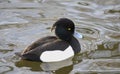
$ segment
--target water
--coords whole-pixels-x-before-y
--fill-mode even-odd
[[[0,74],[53,74],[104,74],[119,74],[120,72],[120,40],[120,0],[67,0],[17,0],[0,0],[0,36],[1,34],[0,41]],[[22,60],[13,53],[18,52],[20,52],[27,46],[36,40],[40,38],[45,36],[54,35],[54,32],[50,32],[50,28],[55,21],[62,17],[66,17],[71,19],[75,22],[76,26],[76,30],[83,35],[83,38],[78,40],[81,44],[81,50],[80,54],[79,54],[74,57],[61,62],[51,63],[46,63],[34,62],[23,60]]]

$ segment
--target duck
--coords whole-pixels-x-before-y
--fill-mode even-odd
[[[57,20],[53,25],[51,29],[51,31],[55,30],[54,33],[55,31],[55,36],[48,36],[41,38],[34,42],[25,49],[20,53],[14,53],[17,55],[20,57],[22,58],[20,59],[34,61],[49,62],[55,62],[62,61],[74,56],[76,54],[80,52],[81,48],[80,44],[77,38],[74,36],[75,32],[75,25],[73,21],[67,18],[61,18]]]

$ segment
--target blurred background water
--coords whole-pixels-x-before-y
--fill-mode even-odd
[[[119,74],[120,72],[120,0],[0,0],[0,74],[53,74],[104,74]],[[66,17],[72,19],[76,25],[76,30],[83,35],[83,38],[78,40],[81,44],[81,50],[80,54],[79,54],[74,57],[61,62],[53,63],[44,63],[21,60],[13,53],[18,52],[20,52],[27,46],[38,39],[45,36],[54,35],[54,32],[50,32],[50,28],[55,21],[62,17]]]

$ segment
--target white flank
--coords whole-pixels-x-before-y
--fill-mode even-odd
[[[74,56],[74,52],[71,46],[69,46],[66,50],[62,51],[58,50],[52,51],[46,51],[41,54],[40,59],[44,62],[53,62],[62,61],[73,56]]]

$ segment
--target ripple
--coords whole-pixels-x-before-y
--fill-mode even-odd
[[[118,41],[106,41],[102,42],[102,44],[98,45],[98,50],[118,50],[119,48],[119,46],[120,42]]]
[[[119,51],[120,45],[119,47],[120,43],[119,41],[105,41],[103,42],[101,43],[103,44],[99,44],[98,43],[97,48],[96,50],[91,52],[87,55],[89,55],[89,58],[110,58],[116,56],[120,56],[120,49]]]
[[[120,39],[120,33],[113,33],[109,32],[111,33],[107,33],[106,38],[111,39],[111,40],[114,39],[119,41]]]
[[[120,68],[120,62],[104,62],[100,61],[96,63],[98,64],[97,65],[101,66],[105,66],[115,68]]]
[[[108,13],[114,14],[115,13],[120,13],[120,10],[110,9],[112,10],[108,10]]]
[[[70,74],[82,74],[80,73],[87,74],[99,74],[97,73],[104,74],[119,74],[120,72],[120,67],[119,63],[120,65],[119,61],[120,61],[119,59],[93,59],[95,60],[91,59],[84,59],[82,62],[74,66],[74,67]]]
[[[0,49],[0,53],[6,54],[4,53],[12,52],[13,50],[14,49],[9,50],[11,49]]]
[[[78,2],[79,5],[87,6],[91,5],[89,3],[85,2]]]
[[[84,34],[91,34],[91,35],[95,34],[99,34],[100,32],[98,29],[92,28],[89,27],[89,28],[84,27],[82,28],[77,27],[77,31]]]
[[[9,24],[20,23],[28,23],[28,21],[24,19],[17,17],[22,15],[12,12],[7,11],[9,12],[6,11],[2,11],[0,14],[1,18],[0,19],[0,25],[4,24],[8,24],[11,23]],[[12,19],[11,20],[11,18],[12,18]]]
[[[0,74],[6,74],[8,72],[13,71],[13,67],[4,65],[2,66],[0,66]]]
[[[94,30],[87,28],[81,28],[79,31],[82,33],[90,34],[94,34],[96,32]]]
[[[113,23],[108,23],[105,25],[103,25],[104,29],[105,27],[107,31],[108,29],[108,33],[109,31],[114,32],[118,32],[119,34],[120,30],[120,24],[118,22],[117,24]]]

